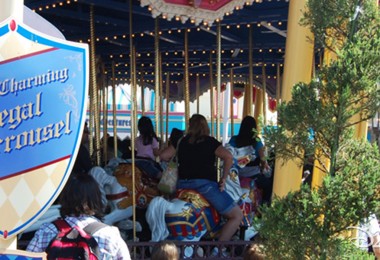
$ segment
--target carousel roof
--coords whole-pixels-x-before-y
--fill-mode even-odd
[[[132,7],[132,29],[133,43],[136,49],[137,81],[143,79],[146,85],[152,87],[154,83],[155,61],[155,23],[157,18],[160,38],[159,45],[163,74],[161,79],[166,80],[169,72],[170,88],[170,99],[175,100],[182,99],[182,92],[184,65],[184,48],[185,30],[188,35],[188,46],[191,99],[195,98],[196,93],[195,88],[197,76],[201,91],[209,89],[210,59],[212,62],[214,75],[216,68],[216,51],[217,45],[216,34],[218,21],[221,26],[221,59],[222,81],[229,81],[231,70],[233,70],[236,88],[241,90],[244,83],[248,82],[248,64],[249,30],[252,29],[254,76],[255,84],[260,87],[262,83],[262,66],[265,65],[267,91],[270,96],[275,97],[276,85],[277,64],[279,64],[281,73],[284,59],[289,0],[256,0],[252,2],[237,0],[132,0],[132,2],[124,0],[58,0],[23,0],[26,6],[40,15],[59,29],[67,40],[90,43],[90,10],[93,5],[95,26],[95,51],[104,66],[106,80],[111,82],[113,61],[115,65],[115,73],[117,82],[128,82],[130,77],[130,39],[130,11]],[[163,89],[165,93],[165,84]]]

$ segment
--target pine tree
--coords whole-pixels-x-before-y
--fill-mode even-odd
[[[320,188],[311,190],[307,187],[303,187],[298,191],[289,193],[285,198],[275,198],[271,208],[264,207],[259,227],[267,254],[278,259],[303,259],[307,257],[314,259],[330,259],[353,251],[349,250],[351,243],[347,243],[348,239],[340,234],[350,226],[354,226],[374,212],[379,212],[380,192],[380,157],[378,148],[364,140],[353,138],[354,125],[373,117],[380,108],[380,25],[379,10],[374,0],[308,0],[308,9],[301,22],[303,26],[308,26],[314,34],[316,47],[335,53],[337,58],[321,66],[310,83],[300,82],[293,87],[291,101],[282,103],[278,109],[278,122],[276,127],[266,128],[264,139],[267,146],[274,148],[276,157],[285,160],[297,159],[301,167],[308,156],[313,155],[320,162],[321,170],[327,174]]]

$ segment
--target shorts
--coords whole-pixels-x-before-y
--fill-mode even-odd
[[[220,191],[218,183],[210,180],[204,179],[188,179],[186,180],[180,179],[177,184],[177,188],[184,189],[192,189],[198,191],[219,213],[223,215],[227,213],[234,207],[237,205],[229,194],[225,191]]]

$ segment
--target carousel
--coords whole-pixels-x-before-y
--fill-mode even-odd
[[[133,259],[149,259],[151,247],[159,241],[174,240],[180,251],[181,258],[197,259],[210,256],[212,248],[227,248],[228,258],[241,259],[243,250],[257,235],[252,222],[261,203],[261,191],[254,185],[242,187],[236,172],[230,171],[227,190],[243,211],[244,218],[233,242],[216,242],[215,238],[224,221],[200,194],[186,190],[181,190],[175,194],[166,194],[157,189],[158,180],[139,167],[140,159],[135,156],[135,138],[138,134],[137,123],[141,116],[151,117],[162,146],[167,146],[172,129],[177,128],[186,131],[190,116],[195,113],[205,115],[210,126],[211,135],[225,144],[228,138],[236,134],[242,117],[249,115],[261,120],[262,125],[276,124],[276,108],[279,103],[290,99],[292,85],[300,81],[309,81],[316,69],[321,66],[324,50],[307,42],[301,44],[298,38],[307,38],[311,34],[300,27],[298,21],[302,14],[301,10],[306,1],[270,0],[134,0],[126,1],[76,0],[58,1],[24,0],[24,15],[37,14],[57,28],[56,36],[67,40],[88,44],[90,52],[90,76],[86,122],[90,133],[88,146],[94,165],[91,173],[102,188],[103,201],[108,205],[104,222],[118,227],[128,245]],[[35,231],[42,223],[51,221],[59,215],[59,205],[53,205],[32,225],[19,235],[20,249],[25,243],[25,234]],[[276,195],[284,195],[299,183],[298,179],[291,183],[285,174],[272,179]],[[272,169],[278,171],[278,167],[273,159]],[[225,258],[220,252],[216,257]],[[218,161],[218,170],[223,168]]]

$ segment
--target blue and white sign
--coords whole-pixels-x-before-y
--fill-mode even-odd
[[[71,172],[80,143],[87,105],[88,85],[88,46],[50,37],[34,30],[19,22],[9,19],[0,25],[0,182],[0,238],[6,239],[15,235],[34,222],[39,216],[45,212],[58,196]]]

